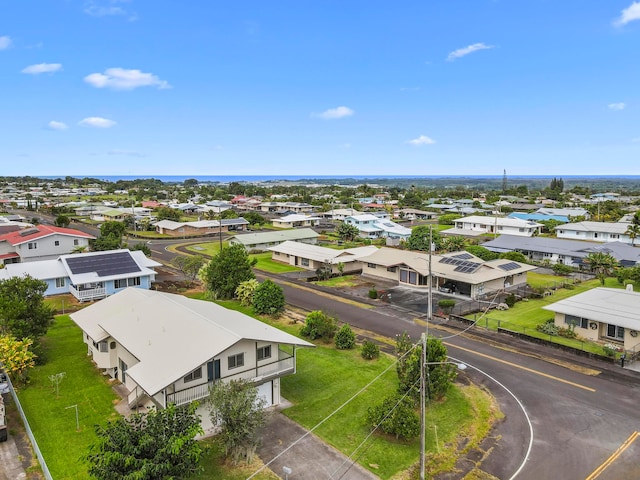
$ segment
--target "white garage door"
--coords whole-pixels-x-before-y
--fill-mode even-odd
[[[269,406],[273,405],[272,382],[268,382],[257,386],[258,393],[258,397],[262,397],[267,401],[266,405]]]

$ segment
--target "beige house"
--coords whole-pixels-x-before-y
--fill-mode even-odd
[[[280,228],[312,227],[318,225],[320,221],[320,217],[307,215],[303,214],[291,214],[282,217],[273,219],[271,224],[275,227]]]
[[[159,221],[154,224],[157,233],[180,237],[185,236],[200,236],[216,234],[221,232],[238,231],[244,231],[249,223],[243,217],[231,219],[223,219],[221,222],[217,220],[204,220],[188,222],[177,222],[170,220],[163,220]]]
[[[359,258],[368,256],[375,252],[378,248],[374,246],[366,246],[340,250],[292,241],[287,241],[267,249],[272,252],[272,260],[313,271],[331,264],[331,273],[335,274],[340,273],[340,269],[339,265],[342,264],[342,273],[356,272],[362,270],[362,263]]]
[[[574,328],[578,335],[592,341],[605,341],[618,346],[628,351],[638,352],[640,348],[640,293],[634,291],[627,285],[627,289],[597,288],[587,291],[543,307],[555,313],[554,324],[559,327]]]
[[[169,403],[180,405],[206,398],[214,382],[243,379],[253,382],[268,405],[280,404],[280,377],[296,372],[296,348],[314,346],[307,342],[236,311],[229,310],[214,303],[156,291],[128,288],[120,292],[70,315],[81,329],[84,341],[95,365],[113,378],[120,380],[127,389],[129,406],[144,409],[151,407],[166,408]],[[206,412],[200,411],[205,429],[209,426]]]
[[[474,299],[482,298],[500,291],[514,289],[525,284],[527,280],[527,272],[537,267],[505,259],[485,261],[467,252],[462,251],[439,255],[433,254],[431,271],[433,278],[432,285],[434,289],[464,295]],[[362,275],[397,282],[401,285],[427,289],[428,285],[429,271],[429,253],[388,248],[381,248],[371,255],[360,259],[363,263]]]

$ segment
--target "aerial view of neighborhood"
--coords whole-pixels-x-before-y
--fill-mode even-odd
[[[297,1],[25,0],[0,3],[0,438],[0,480],[640,480],[640,140],[640,0],[513,2],[498,0]]]

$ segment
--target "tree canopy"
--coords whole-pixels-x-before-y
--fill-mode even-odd
[[[600,281],[603,286],[607,277],[611,276],[615,268],[619,266],[618,260],[609,253],[599,252],[593,252],[584,257],[583,262],[596,276]]]
[[[252,268],[258,260],[254,259],[250,259],[244,247],[239,245],[226,246],[222,248],[202,270],[202,278],[208,290],[217,298],[229,299],[234,297],[236,288],[243,282],[255,278]]]
[[[115,221],[105,221],[100,227],[100,235],[96,239],[92,241],[92,249],[96,251],[104,251],[122,248],[122,237],[126,231],[126,226],[123,222]]]
[[[275,316],[281,315],[285,308],[285,299],[282,287],[281,287],[270,279],[267,279],[258,285],[253,293],[252,304],[254,313]]]
[[[89,464],[89,474],[100,480],[140,480],[173,479],[184,478],[201,470],[199,464],[203,451],[201,444],[195,440],[196,436],[203,433],[199,418],[195,411],[198,403],[194,402],[188,405],[177,407],[172,404],[162,410],[152,410],[145,414],[135,413],[127,418],[121,417],[102,426],[95,427],[99,442],[93,445],[86,458]]]
[[[35,342],[46,333],[53,320],[54,310],[44,303],[44,293],[47,289],[47,283],[27,275],[23,277],[14,277],[4,280],[0,280],[0,334],[13,336],[20,340],[30,338]]]

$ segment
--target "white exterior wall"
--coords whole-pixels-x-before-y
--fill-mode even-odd
[[[61,255],[70,254],[75,248],[82,247],[88,247],[89,243],[89,239],[80,237],[75,237],[57,234],[41,238],[15,246],[15,250],[20,256],[22,262],[54,259]],[[29,249],[29,244],[35,244],[36,248]]]
[[[371,266],[366,262],[362,261],[362,275],[376,277],[399,282],[399,267],[397,267],[395,272],[391,272],[387,270],[387,267],[380,265],[376,265],[375,268]]]
[[[619,242],[629,244],[633,244],[629,236],[625,234],[620,234],[605,232],[582,231],[578,231],[566,229],[556,229],[557,238],[561,238],[577,240],[583,240],[606,243],[607,242]]]

